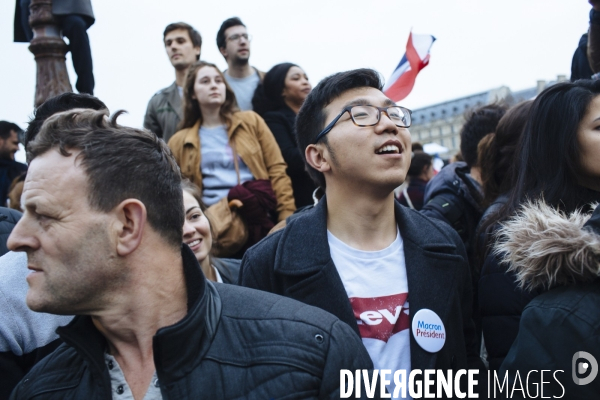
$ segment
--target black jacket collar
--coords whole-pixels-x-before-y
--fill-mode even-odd
[[[156,368],[159,379],[165,384],[180,378],[186,374],[201,362],[203,355],[207,352],[217,327],[221,312],[221,303],[220,298],[212,284],[206,280],[192,251],[186,245],[182,245],[183,268],[186,282],[188,301],[188,313],[182,320],[173,325],[159,329],[153,339],[153,349]],[[90,316],[77,316],[71,323],[64,327],[58,328],[57,332],[64,341],[71,346],[85,359],[89,362],[94,374],[102,377],[106,381],[109,377],[104,361],[103,355],[107,345],[106,340],[96,328]]]
[[[327,235],[327,206],[325,196],[314,209],[295,219],[283,230],[277,249],[274,270],[276,274],[303,279],[283,294],[331,312],[352,327],[358,335],[358,327],[349,301],[339,274],[331,258]],[[452,267],[466,261],[466,255],[462,254],[448,234],[419,213],[408,209],[395,202],[395,214],[403,242],[409,292],[410,319],[421,309],[429,309],[435,312],[445,323],[451,316],[450,300],[460,284],[457,280],[461,273]],[[425,351],[419,347],[411,334],[411,356],[412,368],[424,369],[435,367],[436,355]]]

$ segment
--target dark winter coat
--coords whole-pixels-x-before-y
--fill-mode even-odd
[[[293,399],[324,398],[340,398],[340,369],[373,369],[372,362],[360,341],[348,326],[328,313],[285,298],[236,286],[210,283],[204,277],[194,255],[187,246],[183,246],[182,254],[188,297],[188,314],[176,324],[159,330],[153,338],[154,360],[162,399],[259,399],[282,398]],[[110,376],[103,355],[108,344],[88,316],[78,316],[67,326],[57,331],[65,343],[34,367],[17,386],[10,399],[112,399]]]
[[[424,202],[425,189],[428,182],[416,177],[411,177],[406,191],[411,202],[415,210],[419,211],[423,208]],[[399,202],[404,206],[409,207],[409,205],[405,197],[403,192],[401,192],[398,198]]]
[[[295,128],[296,114],[289,107],[285,106],[275,111],[266,112],[263,116],[264,120],[273,134],[280,148],[284,159],[288,166],[286,172],[290,177],[294,194],[295,202],[297,208],[313,204],[312,193],[316,189],[316,185],[309,176],[305,169],[305,163],[302,155],[297,145],[294,134]]]
[[[475,241],[476,229],[483,212],[481,204],[483,196],[481,186],[469,174],[470,169],[465,162],[456,162],[448,165],[429,181],[425,190],[424,205],[421,211],[424,215],[444,221],[457,231],[466,247],[469,256]]]
[[[516,274],[519,284],[526,289],[551,289],[532,300],[525,308],[521,317],[518,335],[500,370],[501,377],[508,371],[510,387],[518,373],[525,386],[527,373],[533,370],[563,370],[555,375],[560,384],[550,374],[546,373],[544,396],[569,399],[600,399],[600,376],[585,384],[575,384],[573,377],[586,378],[597,372],[600,352],[600,208],[596,208],[591,219],[579,213],[571,214],[568,218],[543,204],[533,205],[529,204],[519,216],[507,222],[498,248],[512,265],[511,270]],[[578,368],[587,362],[589,372],[580,373]],[[535,388],[530,381],[530,392],[535,394]]]
[[[443,348],[438,353],[430,353],[421,348],[410,334],[411,369],[457,369],[481,366],[471,314],[471,304],[472,298],[469,272],[464,247],[455,231],[446,225],[427,218],[415,211],[406,208],[395,202],[395,215],[403,241],[409,292],[411,325],[415,313],[422,309],[429,309],[439,315],[446,329],[447,339]],[[289,222],[285,229],[275,232],[247,251],[242,261],[240,276],[240,285],[262,290],[292,298],[327,311],[335,315],[352,328],[358,338],[360,334],[351,305],[339,274],[331,257],[327,236],[327,202],[325,196],[313,209],[305,211]]]
[[[478,290],[479,306],[484,341],[487,352],[487,359],[490,370],[498,370],[518,333],[520,317],[526,305],[540,292],[539,290],[527,291],[519,288],[515,273],[508,271],[510,265],[500,263],[501,256],[492,251],[488,251],[482,264]],[[486,210],[481,220],[484,221],[506,203],[508,197],[504,194],[494,201]],[[500,224],[496,224],[489,233],[491,237],[490,242],[495,241],[494,236],[500,228]],[[481,245],[485,243],[482,238]]]

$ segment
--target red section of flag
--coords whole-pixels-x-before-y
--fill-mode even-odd
[[[396,80],[396,82],[385,91],[386,96],[397,102],[406,98],[413,88],[415,83],[416,77],[420,70],[424,68],[429,62],[429,53],[422,61],[420,58],[414,46],[412,38],[412,32],[411,32],[407,43],[406,52],[406,58],[410,64],[410,68]]]
[[[374,298],[349,298],[359,329],[362,338],[371,338],[387,342],[392,335],[409,328],[409,324],[408,292],[399,294]]]

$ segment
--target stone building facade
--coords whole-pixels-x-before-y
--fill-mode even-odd
[[[525,100],[532,99],[546,87],[560,81],[566,80],[565,76],[559,75],[557,81],[538,81],[536,87],[514,92],[504,85],[498,88],[437,104],[414,110],[412,116],[413,122],[410,131],[413,142],[420,142],[421,144],[436,143],[449,149],[448,153],[439,155],[444,158],[449,158],[458,152],[460,147],[460,131],[464,121],[464,115],[473,109],[496,102],[505,102],[512,105]]]

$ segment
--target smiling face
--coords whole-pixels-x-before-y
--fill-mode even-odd
[[[297,104],[301,105],[310,92],[312,87],[305,72],[300,67],[294,66],[288,70],[285,78],[284,87],[282,95],[285,101],[293,104]]]
[[[210,225],[208,219],[202,211],[198,202],[193,196],[185,190],[183,190],[184,207],[186,216],[183,228],[183,243],[187,244],[194,253],[199,263],[203,262],[209,254],[212,246],[212,238],[210,230]]]
[[[214,67],[206,66],[201,68],[197,71],[194,86],[194,94],[193,98],[196,99],[201,107],[215,107],[220,106],[225,102],[226,96],[226,87],[223,75]]]
[[[331,182],[339,182],[363,188],[369,188],[383,194],[390,193],[398,186],[404,182],[410,164],[411,140],[408,129],[397,127],[384,112],[376,126],[358,127],[353,122],[350,115],[347,111],[327,135],[327,146],[321,144],[324,156],[328,163],[329,170],[324,172],[328,189]],[[396,105],[378,89],[367,87],[349,90],[338,97],[325,108],[326,118],[325,127],[347,106],[352,105],[372,105],[382,107]]]
[[[579,143],[580,155],[580,164],[582,175],[580,178],[580,183],[595,190],[600,190],[600,96],[596,96],[589,104],[587,112],[579,125],[577,137]]]
[[[66,158],[55,150],[51,150],[35,158],[30,164],[22,195],[24,214],[11,233],[7,245],[12,251],[26,251],[28,260],[28,267],[32,272],[26,277],[30,287],[27,296],[27,304],[32,310],[57,314],[88,314],[108,305],[113,294],[128,283],[127,270],[117,256],[115,238],[111,236],[114,215],[91,209],[88,200],[88,179],[83,169],[75,160],[78,151]]]
[[[250,55],[250,40],[244,37],[248,35],[246,27],[241,25],[237,25],[226,29],[224,33],[225,39],[225,47],[220,49],[221,54],[225,57],[229,65],[243,65],[248,64]],[[238,39],[231,39],[236,37]]]
[[[175,69],[186,69],[198,59],[201,50],[199,46],[194,46],[187,30],[183,29],[176,29],[166,34],[164,41],[165,49],[172,64]]]

